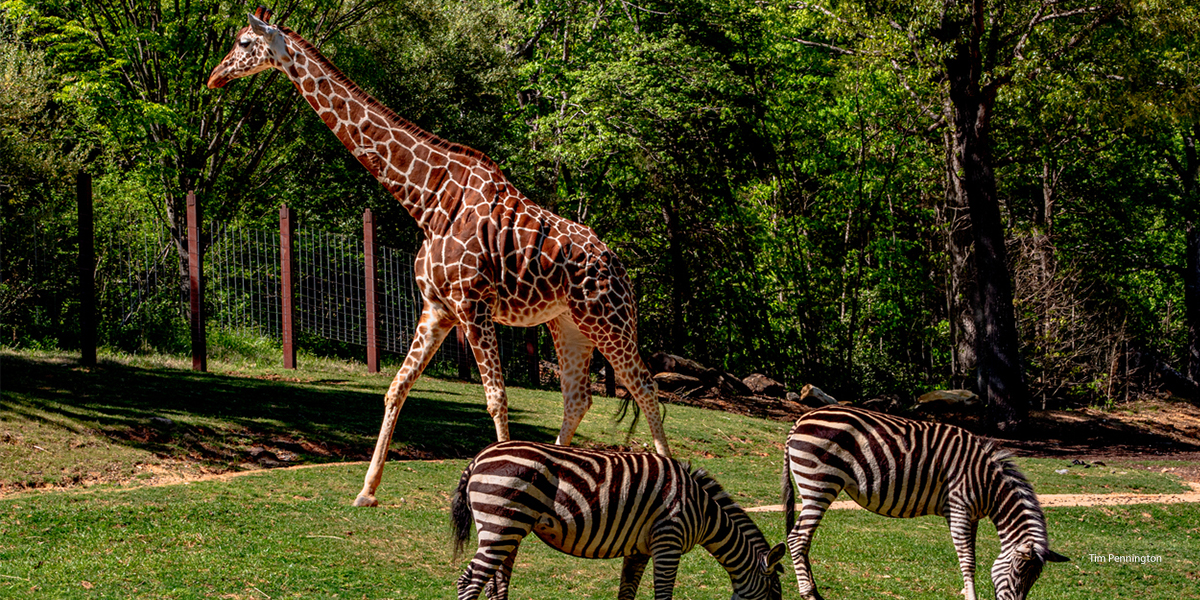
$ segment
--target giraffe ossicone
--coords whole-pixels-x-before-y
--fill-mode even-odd
[[[657,386],[638,351],[636,299],[622,263],[590,228],[558,216],[530,201],[510,183],[494,161],[476,150],[438,138],[393,113],[342,74],[315,47],[293,31],[269,23],[270,12],[260,7],[236,36],[234,47],[211,73],[207,87],[218,88],[232,80],[274,68],[284,73],[322,120],[355,157],[404,206],[422,228],[425,238],[416,259],[415,274],[424,305],[408,354],[385,395],[384,417],[363,488],[353,504],[372,507],[399,412],[413,385],[447,335],[456,326],[464,330],[476,360],[498,440],[509,440],[507,403],[494,324],[549,327],[559,361],[565,414],[556,443],[568,445],[592,401],[587,380],[593,349],[603,354],[644,414],[658,454],[670,455],[657,404]]]

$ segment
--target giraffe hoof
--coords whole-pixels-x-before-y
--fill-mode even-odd
[[[374,507],[378,506],[378,500],[373,496],[368,496],[360,495],[353,501],[353,506],[358,507]]]

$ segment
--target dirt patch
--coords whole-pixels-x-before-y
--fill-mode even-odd
[[[1072,507],[1117,506],[1141,504],[1161,504],[1200,503],[1200,483],[1188,483],[1193,491],[1174,494],[1060,494],[1037,495],[1042,507]],[[852,500],[838,500],[829,505],[831,510],[862,510],[862,507]],[[783,505],[767,505],[746,508],[746,512],[782,512]]]

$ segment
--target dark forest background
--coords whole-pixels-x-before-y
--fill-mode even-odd
[[[1197,138],[1200,125],[1200,7],[1189,0],[931,1],[565,0],[289,0],[273,5],[274,19],[315,43],[341,70],[393,110],[439,136],[483,150],[532,200],[595,229],[626,262],[638,294],[642,352],[667,351],[734,372],[761,372],[794,386],[811,381],[837,397],[911,396],[933,388],[969,387],[988,399],[997,428],[1019,422],[1029,407],[1114,403],[1163,389],[1186,394],[1200,378],[1200,248]],[[5,345],[73,347],[71,308],[48,315],[45,298],[69,295],[75,216],[74,179],[82,169],[95,177],[97,230],[147,222],[169,231],[181,273],[187,266],[181,219],[188,189],[207,199],[207,219],[274,228],[281,202],[297,209],[307,224],[335,231],[357,232],[366,207],[383,223],[380,242],[414,252],[422,237],[416,225],[326,129],[281,75],[265,73],[216,91],[204,87],[208,73],[227,52],[253,6],[229,1],[2,0],[0,4],[0,223],[6,260],[0,267],[0,337]],[[63,274],[29,273],[15,259],[46,239],[64,241],[50,263]],[[164,331],[149,348],[174,351],[186,326],[177,309],[164,307]]]

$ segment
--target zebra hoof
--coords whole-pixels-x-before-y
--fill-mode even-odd
[[[368,496],[360,495],[353,501],[353,506],[358,507],[374,507],[378,506],[378,500],[373,496]]]

